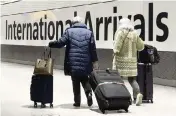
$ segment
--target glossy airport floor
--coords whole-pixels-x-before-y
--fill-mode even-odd
[[[23,65],[4,62],[1,62],[1,116],[95,116],[104,115],[98,109],[97,103],[94,95],[94,104],[90,109],[87,105],[86,98],[82,88],[82,103],[81,108],[75,108],[72,106],[73,100],[72,85],[70,77],[64,76],[63,71],[59,70],[54,70],[54,100],[53,104],[54,106],[52,109],[48,107],[44,109],[38,108],[33,108],[33,103],[30,99],[30,91],[31,77],[33,70],[33,66]],[[158,85],[154,85],[154,104],[148,103],[138,107],[133,104],[129,108],[129,114],[122,110],[118,112],[116,111],[107,111],[105,115],[112,116],[176,116],[176,88],[169,87]],[[129,83],[125,82],[126,85],[129,89],[132,93]]]

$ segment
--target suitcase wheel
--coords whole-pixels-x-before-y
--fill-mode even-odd
[[[153,103],[153,99],[152,98],[151,103]]]
[[[105,110],[101,109],[100,109],[103,114],[105,114]]]
[[[34,108],[37,108],[37,104],[38,103],[34,102]]]
[[[53,108],[53,104],[51,102],[50,104],[50,108]]]
[[[41,103],[41,108],[45,108],[47,106],[43,103]]]
[[[128,109],[125,109],[126,112],[128,112]]]
[[[129,105],[132,105],[133,102],[131,98],[130,100],[129,103]]]

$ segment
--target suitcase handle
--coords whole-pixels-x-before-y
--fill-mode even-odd
[[[46,59],[45,55],[47,54],[45,53],[47,50],[47,48],[49,49],[48,58],[51,58],[51,48],[46,47],[44,47],[43,58],[44,59]]]

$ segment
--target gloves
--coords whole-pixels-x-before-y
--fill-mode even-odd
[[[54,41],[50,41],[48,45],[48,47],[50,47],[54,46],[55,42]]]

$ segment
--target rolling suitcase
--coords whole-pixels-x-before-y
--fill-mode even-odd
[[[150,100],[152,104],[153,102],[153,76],[152,65],[150,64],[138,63],[138,74],[137,79],[136,79],[139,85],[141,93],[143,94],[143,102],[148,102],[149,104]]]
[[[120,77],[119,74],[115,71],[106,71],[101,70],[97,71],[94,71],[91,73],[89,81],[90,81],[90,84],[95,94],[99,108],[103,114],[104,112],[105,114],[105,110],[118,110],[123,109],[127,112],[128,112],[128,108],[130,104],[131,106],[131,96],[128,90],[124,84],[123,85],[123,81]]]
[[[39,74],[41,75],[34,75],[32,76],[32,80],[30,90],[30,97],[33,102],[34,100],[34,105],[35,109],[37,106],[37,102],[41,102],[41,106],[42,108],[46,107],[45,105],[46,103],[50,103],[50,107],[53,107],[53,103],[52,105],[53,101],[53,76],[51,75],[43,75]]]

